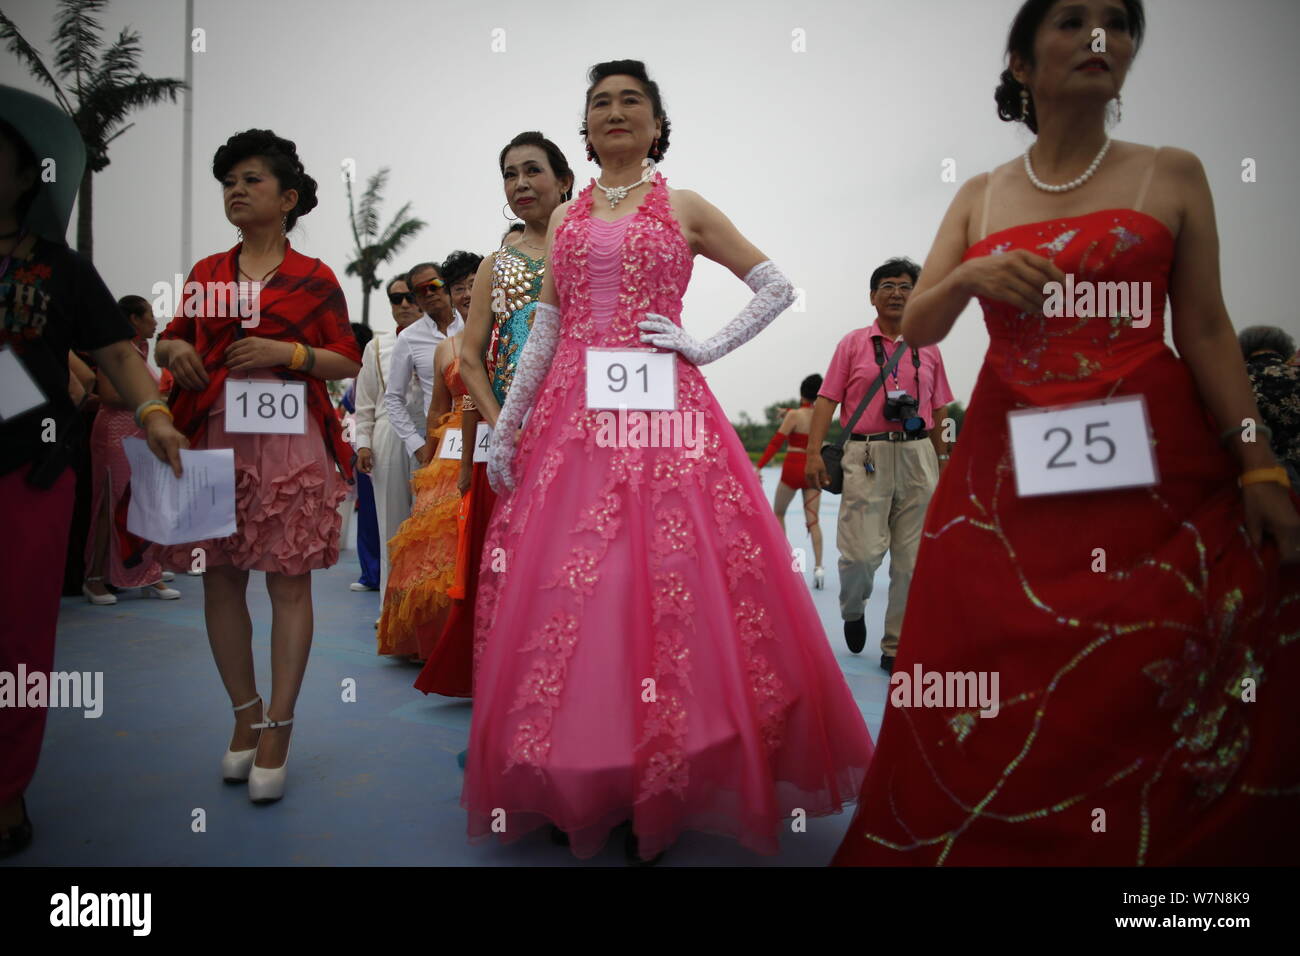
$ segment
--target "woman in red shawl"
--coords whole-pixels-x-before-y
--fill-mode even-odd
[[[223,780],[248,783],[253,802],[271,802],[283,796],[292,717],[312,641],[311,570],[332,566],[339,558],[340,517],[337,508],[351,479],[351,455],[329,401],[325,381],[355,376],[359,368],[359,348],[348,321],[344,296],[329,266],[292,250],[285,234],[316,205],[316,183],[304,170],[293,143],[265,130],[251,130],[232,136],[213,158],[213,174],[222,184],[227,219],[240,230],[241,242],[234,248],[199,261],[192,270],[175,318],[161,336],[155,356],[175,377],[172,404],[176,425],[197,449],[233,448],[235,457],[237,532],[231,536],[166,549],[162,561],[184,571],[199,563],[204,570],[205,614],[213,655],[236,714],[236,727],[222,765]],[[276,403],[289,417],[305,419],[300,434],[235,432],[236,403],[253,404],[238,392],[241,380],[273,380],[285,395],[301,395],[301,415],[293,401]],[[245,596],[249,570],[264,570],[272,608],[272,693],[265,705],[257,692],[251,647],[252,627]]]

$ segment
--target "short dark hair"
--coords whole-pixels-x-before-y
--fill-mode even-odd
[[[1031,66],[1035,63],[1033,53],[1035,36],[1044,18],[1057,0],[1026,0],[1013,20],[1009,32],[1006,50],[1008,66],[1001,74],[999,86],[995,89],[995,99],[999,118],[1008,122],[1020,121],[1022,108],[1021,91],[1025,88],[1014,76],[1010,68],[1010,56],[1015,53]],[[1142,0],[1122,0],[1128,16],[1128,33],[1134,39],[1134,53],[1140,48],[1145,30],[1145,13]],[[1032,132],[1038,133],[1036,106],[1031,97],[1025,123]]]
[[[819,374],[814,373],[803,380],[800,386],[800,394],[802,398],[810,402],[816,399],[823,381],[823,377]]]
[[[5,119],[0,118],[0,135],[10,142],[17,154],[17,172],[21,173],[29,169],[36,170],[39,166],[39,162],[32,147],[16,128]],[[40,177],[36,176],[31,187],[18,198],[15,205],[16,218],[20,225],[24,222],[41,188]]]
[[[449,287],[475,274],[483,258],[477,254],[462,250],[455,250],[444,261],[440,270],[441,278]]]
[[[355,337],[360,347],[363,352],[373,337],[373,331],[369,326],[362,323],[352,322],[350,324]]]
[[[117,304],[122,313],[129,318],[145,313],[153,316],[153,310],[149,301],[144,297],[137,295],[126,295],[119,299]]]
[[[562,191],[561,200],[566,201],[572,197],[572,189],[576,180],[564,154],[556,144],[537,131],[526,131],[518,134],[501,150],[499,157],[499,170],[504,176],[506,155],[511,149],[521,146],[534,146],[543,150],[546,155],[553,174],[562,184],[567,178],[570,188]]]
[[[264,160],[279,183],[282,192],[293,189],[298,192],[297,205],[286,215],[285,232],[291,231],[300,217],[310,212],[317,204],[317,182],[306,173],[298,156],[295,143],[278,136],[270,130],[251,129],[233,135],[215,153],[212,166],[213,175],[219,181],[223,181],[233,167],[244,160],[256,157]]]
[[[644,62],[638,60],[627,59],[602,62],[594,65],[588,71],[589,85],[585,96],[583,118],[578,133],[586,139],[589,132],[585,115],[595,87],[607,77],[615,75],[630,75],[639,82],[651,101],[654,117],[660,121],[661,127],[657,145],[653,145],[647,155],[657,163],[662,159],[668,148],[671,124],[664,108],[658,84],[649,78]],[[589,150],[597,166],[601,165],[600,159],[594,150]]]
[[[1244,358],[1249,359],[1253,353],[1261,351],[1274,352],[1289,360],[1296,352],[1295,340],[1283,329],[1273,326],[1255,325],[1242,330],[1237,337]]]
[[[385,286],[385,294],[391,293],[394,284],[401,282],[407,285],[409,290],[410,284],[409,273],[399,273],[388,280]]]
[[[906,257],[896,257],[888,260],[876,269],[870,277],[870,291],[873,295],[877,290],[880,281],[885,278],[890,278],[906,274],[914,284],[918,281],[921,270],[919,265]]]
[[[441,265],[436,262],[428,261],[430,262],[422,262],[408,269],[405,274],[407,277],[408,285],[411,285],[411,278],[418,272],[425,269],[432,269],[436,271],[440,280],[442,277],[442,272]]]

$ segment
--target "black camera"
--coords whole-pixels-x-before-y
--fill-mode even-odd
[[[924,420],[919,414],[919,400],[905,392],[897,397],[887,397],[884,410],[885,420],[902,422],[905,433],[912,433],[924,429]]]

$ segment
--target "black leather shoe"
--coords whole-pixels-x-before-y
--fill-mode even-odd
[[[892,655],[881,654],[880,667],[888,673],[892,675],[892,671],[896,657]]]
[[[23,819],[20,823],[0,831],[0,859],[15,855],[25,849],[32,842],[32,825],[26,810],[25,799],[22,799]]]
[[[852,621],[844,620],[844,633],[848,648],[854,654],[860,653],[864,649],[866,642],[866,628],[864,618]]]

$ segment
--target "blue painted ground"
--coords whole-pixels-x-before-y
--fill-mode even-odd
[[[623,865],[621,841],[612,841],[594,861],[579,861],[540,832],[510,847],[467,844],[456,754],[467,746],[470,703],[420,694],[411,687],[417,668],[375,656],[373,623],[378,614],[379,593],[349,591],[359,572],[355,551],[345,551],[339,566],[314,574],[315,644],[296,712],[286,798],[276,805],[254,806],[243,786],[222,784],[219,765],[233,721],[208,648],[203,621],[201,578],[179,575],[173,585],[184,593],[179,601],[123,599],[113,607],[95,607],[78,598],[64,599],[59,623],[56,670],[103,671],[105,704],[102,718],[86,720],[78,710],[52,709],[38,773],[26,796],[37,839],[9,865],[421,865],[507,866]],[[888,561],[879,573],[867,612],[868,648],[859,656],[846,651],[838,612],[835,528],[839,498],[824,493],[821,510],[827,587],[811,591],[833,649],[875,739],[882,716],[888,676],[877,667],[887,588]],[[784,833],[778,857],[760,857],[723,838],[688,833],[668,852],[661,865],[825,865],[848,827],[850,812],[808,821],[807,833]],[[253,574],[249,589],[260,690],[269,693],[269,606],[262,574]],[[811,549],[797,496],[786,518],[792,544],[807,550],[811,589]],[[340,685],[348,677],[356,679],[358,701],[344,704]],[[190,822],[197,807],[206,813],[206,832],[194,833]],[[770,466],[762,476],[770,501],[779,470]]]

